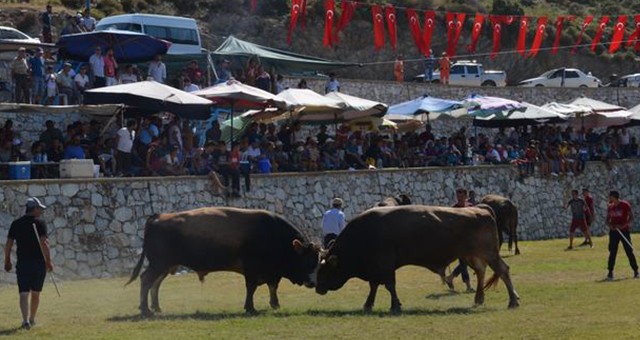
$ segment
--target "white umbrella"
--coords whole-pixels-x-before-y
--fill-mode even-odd
[[[279,93],[276,97],[286,101],[288,104],[289,111],[296,111],[296,119],[303,121],[329,122],[337,120],[338,114],[344,111],[345,104],[338,100],[323,96],[309,89],[288,89]]]
[[[271,107],[286,108],[288,103],[284,100],[271,93],[255,87],[244,84],[234,80],[233,80],[193,92],[192,94],[212,100],[216,106],[220,106],[229,107],[236,110],[261,109],[267,107]]]
[[[344,107],[344,111],[340,113],[341,120],[348,121],[365,117],[381,117],[387,112],[388,106],[382,103],[361,98],[334,91],[324,96],[326,97],[337,100],[343,103]]]
[[[509,110],[498,112],[483,116],[475,116],[474,123],[475,126],[490,127],[513,126],[538,124],[539,123],[553,123],[564,122],[568,117],[565,115],[530,103],[522,102],[519,109],[515,110]]]
[[[569,103],[574,108],[574,112],[569,113],[570,122],[573,127],[584,129],[622,125],[629,123],[632,113],[623,107],[585,97],[581,97]],[[563,107],[568,110],[568,106]]]

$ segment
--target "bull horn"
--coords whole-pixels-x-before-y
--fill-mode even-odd
[[[294,250],[300,253],[302,250],[304,246],[302,242],[300,240],[296,239],[294,239],[292,243]]]

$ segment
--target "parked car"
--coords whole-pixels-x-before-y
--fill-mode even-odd
[[[625,87],[640,87],[640,73],[635,73],[637,74],[631,74],[623,76],[618,79],[618,86]]]
[[[36,43],[40,43],[40,40],[37,38],[33,38],[26,34],[14,28],[6,26],[0,26],[0,40],[5,41],[17,42]]]
[[[538,77],[525,80],[520,82],[517,86],[526,87],[570,87],[574,88],[583,87],[589,87],[593,88],[602,86],[602,82],[598,78],[591,75],[591,73],[585,74],[582,70],[571,68],[558,68],[546,72]]]
[[[172,43],[167,53],[170,54],[198,54],[202,52],[202,47],[199,29],[196,20],[192,18],[181,17],[150,14],[123,14],[114,16],[106,17],[99,21],[96,26],[96,31],[113,29],[130,31],[144,33],[160,39],[166,40]]]
[[[474,61],[468,61],[462,60],[455,63],[451,66],[450,73],[449,84],[459,86],[497,86],[502,87],[506,86],[506,72],[502,71],[484,70],[483,65]],[[432,83],[440,83],[440,71],[434,71]],[[413,78],[413,80],[419,82],[424,82],[424,73]]]

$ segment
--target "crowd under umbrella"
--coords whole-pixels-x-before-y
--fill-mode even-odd
[[[444,115],[448,117],[458,118],[467,114],[467,110],[463,106],[462,102],[451,100],[438,98],[425,95],[415,99],[390,106],[385,117],[392,120],[395,120],[389,117],[407,116],[408,117],[422,118],[426,117],[428,123],[433,119],[437,119]]]
[[[510,109],[481,116],[475,116],[473,125],[480,127],[510,127],[548,123],[562,123],[567,120],[567,116],[558,112],[526,102],[520,103],[522,107],[518,109]]]
[[[130,63],[143,62],[151,60],[158,54],[162,55],[166,54],[172,43],[146,34],[136,32],[116,30],[105,30],[101,31],[86,32],[66,35],[61,36],[56,45],[59,54],[62,58],[86,62],[95,52],[96,47],[100,47],[104,54],[108,48],[114,49],[114,56],[117,61],[121,63]]]
[[[134,113],[145,115],[166,111],[187,119],[204,120],[208,119],[211,115],[211,111],[212,101],[154,81],[144,81],[140,82],[98,88],[87,90],[84,95],[84,103],[89,105],[108,104],[123,104],[126,108],[128,114]]]
[[[245,110],[262,109],[272,107],[284,110],[287,106],[287,102],[269,92],[242,83],[231,79],[230,81],[199,90],[191,93],[193,94],[213,101],[215,106],[231,109],[231,119],[229,120],[230,128],[230,141],[234,142],[234,113],[236,110],[247,111]]]
[[[586,97],[579,97],[568,104],[585,108],[589,111],[570,116],[573,127],[584,129],[593,128],[615,126],[623,125],[629,123],[632,113],[623,107],[596,100]]]

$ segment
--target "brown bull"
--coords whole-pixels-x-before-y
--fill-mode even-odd
[[[401,312],[401,304],[396,292],[395,281],[395,270],[406,265],[414,265],[424,267],[444,277],[446,267],[457,258],[464,258],[475,272],[478,280],[475,303],[480,306],[484,301],[484,289],[497,283],[499,277],[503,280],[507,288],[509,296],[509,308],[518,307],[518,297],[512,285],[508,267],[499,254],[497,230],[493,210],[488,206],[482,204],[476,207],[457,208],[422,206],[416,205],[370,209],[353,219],[346,227],[329,250],[323,255],[317,276],[316,293],[325,294],[330,290],[340,289],[350,278],[356,277],[368,282],[371,289],[364,305],[364,311],[370,311],[373,307],[378,285],[384,285],[391,295],[391,312]],[[484,284],[486,265],[494,271],[493,277]]]
[[[487,204],[494,210],[496,217],[496,225],[498,229],[499,244],[502,245],[504,241],[503,233],[505,233],[509,236],[508,243],[508,249],[510,253],[512,250],[512,245],[515,244],[515,254],[519,256],[520,252],[518,246],[517,230],[518,220],[518,210],[516,206],[512,201],[505,197],[493,194],[484,196],[481,200],[481,203]]]

